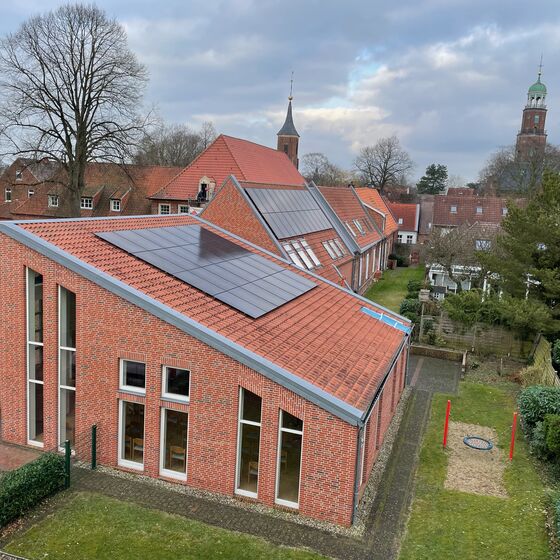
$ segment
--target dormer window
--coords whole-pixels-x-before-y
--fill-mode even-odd
[[[5,202],[11,202],[12,200],[12,192],[11,188],[5,188]]]
[[[111,199],[110,204],[110,210],[114,212],[120,212],[121,210],[121,200],[119,199]]]
[[[355,238],[357,236],[356,233],[349,223],[350,222],[345,222],[346,225],[348,229]]]
[[[481,215],[483,212],[483,208],[479,206],[479,207],[476,208],[476,213],[477,215]]]
[[[22,181],[23,179],[23,172],[21,169],[17,169],[15,173],[15,177],[16,181]]]
[[[59,199],[58,195],[48,195],[48,207],[53,207],[55,208],[59,206]]]
[[[28,198],[31,198],[35,193],[34,189],[28,189]]]
[[[453,214],[456,214],[457,212],[457,206],[451,206],[450,208],[450,212]]]
[[[365,234],[365,231],[362,225],[359,220],[355,219],[353,221],[354,224],[357,228],[359,232],[363,235]]]
[[[81,197],[81,201],[80,206],[81,209],[93,209],[93,198],[91,197]]]

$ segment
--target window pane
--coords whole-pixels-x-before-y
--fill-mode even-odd
[[[43,347],[30,344],[29,347],[29,372],[28,370],[29,379],[34,380],[43,381]]]
[[[60,350],[60,385],[75,387],[76,370],[75,355],[75,351],[69,350]]]
[[[303,431],[303,421],[288,413],[284,411],[282,413],[282,427],[285,428],[299,431]]]
[[[28,340],[35,342],[43,342],[43,276],[29,270],[28,275]]]
[[[188,370],[169,367],[166,368],[167,381],[166,392],[185,397],[189,397],[189,376],[190,374]]]
[[[60,302],[60,345],[65,347],[76,348],[76,298],[74,293],[61,287],[60,292],[61,301]]]
[[[132,387],[141,388],[145,388],[145,365],[144,363],[128,361],[123,361],[124,377],[124,385]]]
[[[164,439],[165,443],[164,448],[165,457],[164,458],[164,465],[165,469],[174,471],[180,473],[186,473],[186,467],[187,432],[188,422],[188,415],[185,413],[164,409],[165,418],[164,423],[164,428],[165,432]]]
[[[243,389],[243,401],[241,417],[242,419],[254,422],[260,423],[261,419],[261,405],[262,399],[255,394],[247,390]]]
[[[60,445],[62,445],[65,440],[69,440],[71,447],[74,447],[75,439],[75,401],[76,395],[74,390],[62,389],[60,391]]]
[[[246,424],[240,424],[241,436],[240,462],[238,476],[238,488],[247,491],[257,493],[258,482],[259,454],[260,427]]]
[[[281,442],[280,446],[278,492],[278,499],[285,500],[294,503],[299,503],[299,484],[301,461],[301,457],[302,435],[288,432],[280,432]]]
[[[35,383],[31,382],[29,385],[29,439],[38,442],[43,442],[43,385],[40,383]]]
[[[144,447],[144,405],[137,403],[123,402],[123,414],[121,430],[122,430],[122,456],[124,459],[138,463],[143,463]]]

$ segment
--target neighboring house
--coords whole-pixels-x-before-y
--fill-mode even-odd
[[[350,525],[405,384],[410,331],[409,321],[196,217],[175,215],[114,219],[82,219],[0,223],[0,277],[4,279],[0,331],[0,437],[6,442],[50,450],[69,439],[78,457],[89,450],[91,425],[99,430],[97,457],[100,464],[216,493],[250,500],[344,526]]]
[[[86,186],[80,199],[80,213],[82,217],[94,217],[128,215],[144,215],[150,213],[151,205],[148,197],[182,170],[175,167],[120,165],[109,163],[89,163],[86,169],[85,178]],[[60,218],[72,216],[69,193],[63,182],[65,175],[58,164],[48,160],[36,162],[18,158],[0,177],[0,192],[4,197],[0,207],[0,219],[19,219]]]
[[[388,205],[397,223],[398,230],[397,235],[397,242],[405,244],[416,244],[418,241],[418,234],[420,219],[420,204],[408,204],[393,202],[389,202]]]
[[[213,143],[175,177],[150,197],[152,202],[152,214],[186,213],[190,207],[204,206],[213,197],[217,190],[231,174],[239,181],[295,186],[303,186],[306,182],[286,153],[245,140],[220,134]]]
[[[444,195],[436,195],[434,202],[433,228],[451,229],[465,224],[471,225],[477,222],[493,224],[499,225],[504,217],[507,215],[507,205],[508,199],[504,198],[460,195],[456,196]]]
[[[432,232],[433,226],[434,204],[434,195],[426,194],[419,195],[420,203],[420,216],[418,232],[418,243],[423,244],[428,240]]]
[[[373,188],[362,187],[355,189],[367,212],[371,219],[374,220],[378,227],[383,232],[384,238],[380,246],[382,258],[378,268],[384,271],[387,267],[387,260],[389,255],[393,252],[393,248],[396,241],[398,226],[388,206],[388,202],[382,197],[378,190]]]

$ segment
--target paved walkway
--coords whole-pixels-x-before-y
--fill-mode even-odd
[[[90,491],[191,518],[209,524],[261,537],[275,544],[297,547],[306,547],[332,558],[348,560],[395,560],[397,555],[408,510],[413,497],[413,482],[422,438],[428,418],[432,392],[452,393],[456,391],[460,374],[460,364],[429,358],[412,356],[410,365],[409,381],[413,386],[413,391],[402,420],[388,465],[383,475],[364,537],[360,539],[335,534],[283,519],[207,499],[178,492],[134,477],[124,478],[100,472],[74,468],[72,488],[77,491]]]
[[[27,448],[0,442],[0,471],[9,471],[17,468],[35,459],[39,456],[40,452]]]

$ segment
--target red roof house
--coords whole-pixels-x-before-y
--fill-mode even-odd
[[[99,427],[99,463],[219,493],[251,498],[271,507],[286,507],[307,516],[349,526],[404,385],[410,322],[202,219],[186,215],[0,223],[0,241],[5,258],[0,261],[0,276],[5,279],[5,292],[0,305],[0,374],[1,439],[14,443],[50,449],[69,438],[78,458],[89,448],[87,435],[94,423]],[[76,368],[59,371],[60,352]],[[28,364],[39,348],[44,360]],[[26,326],[25,316],[32,317],[32,329]],[[14,306],[27,312],[13,313]]]
[[[420,204],[409,204],[393,202],[389,202],[388,205],[397,223],[398,230],[397,239],[399,243],[413,244],[417,243],[420,218]]]
[[[486,197],[461,195],[457,196],[439,195],[435,196],[433,226],[446,228],[455,227],[465,224],[471,225],[477,222],[500,224],[503,218],[507,213],[507,205],[508,199],[496,197]]]

